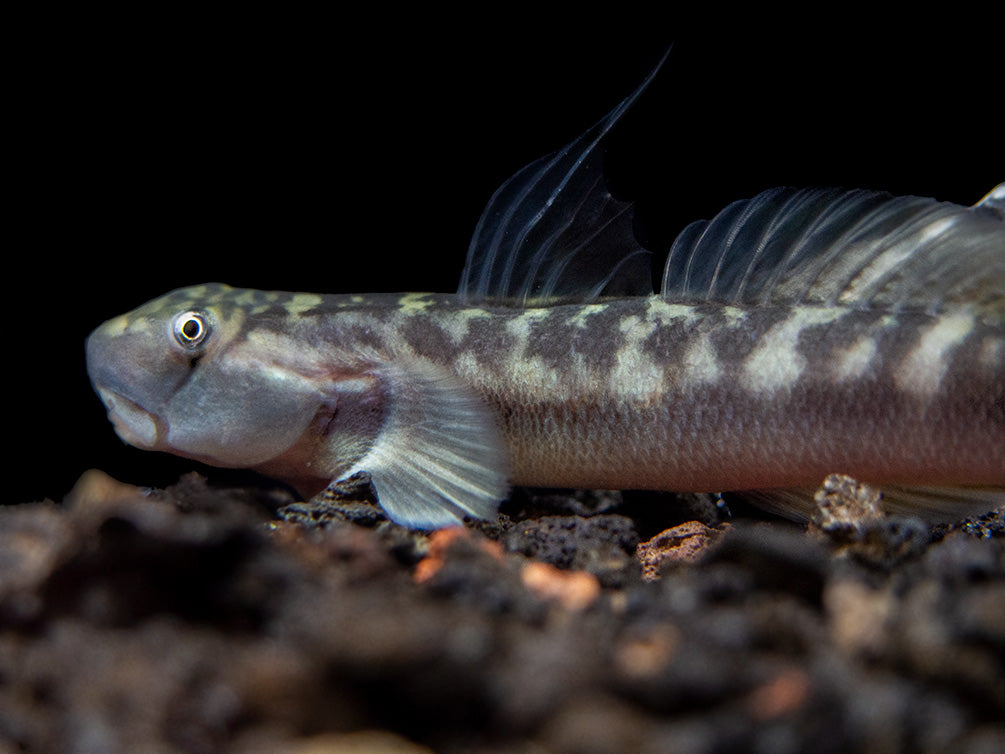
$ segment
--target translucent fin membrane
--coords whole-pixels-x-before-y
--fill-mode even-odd
[[[652,294],[650,255],[633,238],[631,204],[613,199],[603,180],[603,141],[614,125],[643,92],[661,68],[666,56],[636,91],[586,133],[560,151],[528,165],[502,185],[491,198],[475,228],[458,291],[459,298],[466,303],[493,301],[530,306],[571,298],[584,302],[605,295]]]
[[[738,305],[846,304],[857,308],[935,312],[960,305],[1001,317],[1005,298],[1005,225],[994,198],[1001,187],[973,208],[916,197],[895,197],[877,192],[824,189],[774,189],[730,205],[711,220],[691,224],[674,242],[665,267],[661,292],[669,299],[711,300]]]

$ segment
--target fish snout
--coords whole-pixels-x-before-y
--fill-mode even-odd
[[[150,359],[137,359],[137,342],[125,334],[119,320],[110,320],[91,333],[85,344],[86,367],[92,386],[104,405],[117,434],[128,444],[145,449],[157,448],[160,433],[158,416],[150,407],[157,405],[154,393],[157,375],[148,370]]]

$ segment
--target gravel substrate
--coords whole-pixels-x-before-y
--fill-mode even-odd
[[[821,512],[809,527],[754,515],[718,499],[583,493],[573,495],[520,493],[505,505],[499,522],[418,535],[389,523],[363,499],[298,504],[281,491],[210,488],[195,474],[162,491],[141,490],[90,471],[64,501],[0,507],[0,752],[680,752],[996,752],[1005,750],[1005,515],[1002,510],[957,525],[930,527],[915,519],[862,513],[841,519]]]

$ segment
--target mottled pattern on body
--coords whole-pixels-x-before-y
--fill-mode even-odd
[[[582,483],[585,474],[598,486],[720,489],[727,472],[738,486],[759,468],[776,485],[776,467],[810,468],[789,476],[787,483],[813,483],[822,468],[848,468],[889,476],[894,471],[872,462],[882,447],[898,446],[918,461],[896,475],[901,482],[934,474],[947,463],[945,448],[955,446],[971,458],[975,473],[1002,459],[1001,447],[993,442],[1005,429],[1002,407],[1005,337],[965,312],[934,316],[905,312],[896,315],[838,307],[740,307],[672,304],[654,297],[532,309],[462,307],[445,296],[408,294],[361,297],[324,296],[314,307],[277,320],[267,307],[258,314],[265,329],[274,321],[293,352],[304,342],[337,349],[342,342],[380,358],[424,358],[450,371],[487,400],[497,413],[513,455],[513,478],[537,484],[545,477],[557,484]],[[918,417],[912,426],[882,423],[885,414]],[[248,327],[254,330],[256,318],[248,311]],[[969,416],[965,426],[950,417]],[[794,453],[807,463],[791,464]]]
[[[433,528],[493,515],[509,484],[705,491],[814,487],[834,472],[876,485],[1005,488],[1005,185],[998,186],[972,207],[869,191],[776,188],[730,204],[712,218],[687,225],[667,251],[659,292],[653,292],[651,260],[632,235],[632,207],[607,191],[601,159],[606,135],[646,84],[577,140],[514,175],[490,199],[475,230],[456,294],[325,294],[239,290],[212,283],[176,291],[102,325],[87,340],[88,372],[120,437],[131,444],[225,466],[250,467],[288,482],[309,497],[336,481],[366,471],[391,519],[413,527]]]

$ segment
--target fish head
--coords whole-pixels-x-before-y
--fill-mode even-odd
[[[252,336],[256,325],[260,330],[279,320],[268,304],[248,299],[251,293],[220,284],[209,284],[176,290],[100,325],[86,340],[87,373],[120,439],[141,449],[164,451],[219,466],[253,467],[281,455],[296,442],[323,408],[327,397],[316,376],[305,376],[290,367],[286,339],[272,331],[271,348]]]

